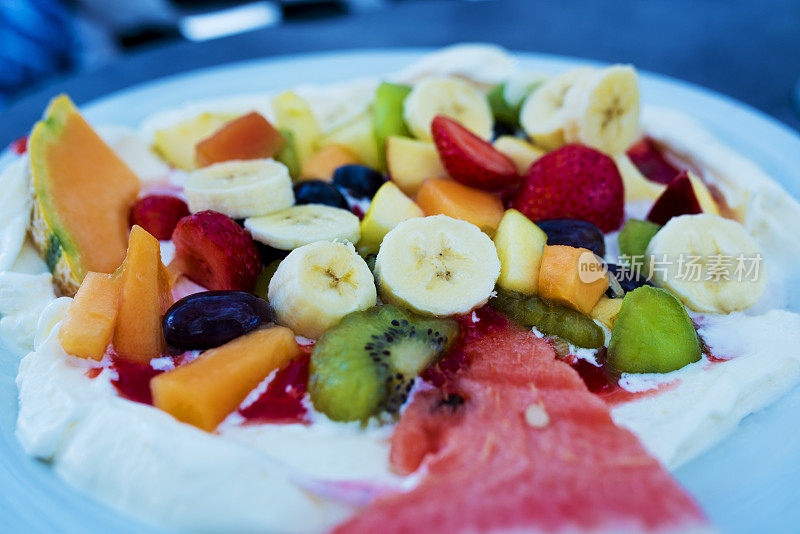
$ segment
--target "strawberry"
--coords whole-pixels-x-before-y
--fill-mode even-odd
[[[616,230],[622,225],[624,214],[624,191],[622,179],[614,161],[603,153],[585,146],[576,144],[564,146],[545,155],[532,164],[516,197],[510,205],[534,221],[559,218],[572,218],[592,222],[605,233]]]
[[[631,161],[645,177],[653,181],[664,184],[670,184],[680,171],[676,168],[667,160],[654,142],[648,138],[644,138],[628,149],[627,154]]]
[[[647,216],[647,220],[663,226],[673,217],[690,214],[698,214],[703,212],[696,195],[687,171],[683,171],[669,183],[667,187],[654,203]]]
[[[130,214],[130,226],[139,225],[159,240],[168,240],[180,219],[190,214],[187,204],[181,199],[174,196],[164,195],[151,195],[139,199],[134,205]]]
[[[180,220],[172,235],[177,257],[181,260],[185,274],[194,281],[210,290],[233,290],[252,291],[262,267],[257,247],[251,236],[232,219],[220,213],[209,210],[191,215]]]
[[[514,164],[508,157],[498,151],[489,143],[478,137],[455,121],[442,115],[434,118],[431,128],[433,138],[444,166],[453,179],[467,186],[492,191],[503,189],[520,180]]]

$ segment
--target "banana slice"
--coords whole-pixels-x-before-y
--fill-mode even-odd
[[[419,313],[440,316],[466,313],[486,302],[490,296],[500,273],[500,264],[495,247],[490,238],[475,225],[443,215],[410,219],[399,224],[385,236],[376,259],[375,271],[383,300],[409,308]]]
[[[309,338],[316,339],[329,328],[338,324],[342,317],[354,311],[366,309],[376,305],[377,298],[373,275],[365,262],[356,252],[352,244],[326,241],[318,241],[293,250],[279,265],[269,284],[268,299],[276,315],[277,322],[290,328],[297,334]]]
[[[527,135],[538,145],[548,150],[552,150],[564,144],[564,118],[563,109],[566,95],[570,89],[582,78],[593,71],[589,68],[581,68],[572,70],[551,78],[546,81],[525,100],[520,111],[520,124]]]
[[[493,115],[486,96],[466,81],[450,77],[433,77],[424,79],[415,85],[404,101],[404,119],[412,134],[419,139],[432,140],[431,123],[436,115],[445,115],[455,120],[480,137],[489,140],[493,132]]]
[[[263,216],[245,219],[244,227],[250,231],[253,238],[274,248],[285,250],[291,250],[318,241],[329,241],[336,240],[357,243],[360,237],[360,223],[358,217],[344,209],[318,204],[307,204],[289,208]]]
[[[287,208],[293,205],[295,200],[290,176],[287,167],[271,159],[239,160],[221,162],[189,173],[184,184],[184,190],[191,213],[206,210],[213,210],[238,219],[262,215]]]
[[[640,105],[637,73],[633,67],[626,65],[614,65],[593,72],[579,80],[566,94],[564,101],[564,138],[566,142],[578,142],[595,148],[610,155],[614,155],[625,151],[639,135],[639,121]]]
[[[657,285],[667,288],[677,295],[683,303],[693,310],[700,312],[727,313],[746,309],[756,303],[764,292],[767,279],[762,253],[754,240],[740,223],[710,214],[700,214],[674,217],[655,235],[648,245],[647,253],[651,278]]]

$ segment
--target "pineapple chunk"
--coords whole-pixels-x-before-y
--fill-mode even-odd
[[[525,140],[512,136],[500,136],[493,144],[496,149],[511,159],[520,175],[525,175],[532,163],[545,154],[544,150],[533,145]]]
[[[401,222],[411,218],[424,216],[423,210],[409,198],[392,182],[386,182],[377,191],[361,224],[361,235],[358,244],[358,252],[364,256],[377,253],[385,235]]]
[[[389,176],[403,192],[411,196],[416,195],[423,182],[428,179],[446,178],[449,176],[440,159],[437,149],[433,143],[404,137],[391,136],[386,141],[386,158]]]
[[[599,300],[590,313],[590,317],[600,322],[610,329],[613,329],[615,321],[620,311],[624,298],[617,298],[613,299],[603,296]]]
[[[291,133],[291,140],[300,166],[316,152],[321,134],[317,121],[307,102],[291,91],[287,91],[273,98],[272,106],[276,121],[276,125],[279,129],[286,130]]]
[[[216,348],[206,351],[196,360],[153,378],[150,384],[154,405],[179,420],[210,432],[214,430],[226,417],[236,409],[250,392],[273,371],[282,367],[301,353],[293,332],[285,327],[276,326],[271,328],[256,330]]]
[[[378,152],[376,139],[374,133],[371,115],[364,114],[322,138],[319,143],[320,148],[330,145],[339,145],[346,148],[365,165],[375,169],[382,170],[383,164]]]
[[[153,149],[169,164],[181,170],[190,171],[197,168],[196,159],[196,145],[212,135],[238,116],[232,113],[211,113],[207,112],[183,121],[172,126],[156,131],[154,137]]]

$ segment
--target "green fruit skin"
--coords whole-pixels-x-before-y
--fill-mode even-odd
[[[669,373],[701,359],[701,349],[696,330],[683,304],[671,293],[665,289],[643,286],[625,295],[620,312],[615,322],[607,354],[607,362],[612,371],[619,373]]]
[[[430,328],[447,337],[447,343],[438,350],[430,347],[430,355],[422,359],[426,365],[406,365],[402,372],[410,379],[440,357],[458,339],[459,327],[455,320],[422,318],[395,306],[386,305],[351,313],[344,317],[340,323],[323,334],[317,342],[311,354],[308,390],[315,408],[335,421],[365,421],[383,410],[389,397],[390,378],[397,371],[392,366],[375,363],[365,347],[376,336],[383,338],[393,320],[405,320],[414,325],[418,332],[425,332]]]
[[[494,86],[487,95],[491,110],[496,120],[508,126],[515,128],[519,128],[519,113],[521,106],[512,107],[505,99],[504,95],[505,89],[505,83]]]
[[[383,82],[377,87],[373,111],[373,128],[377,144],[378,152],[381,162],[385,167],[385,151],[386,139],[391,136],[403,136],[407,137],[411,135],[405,123],[403,116],[403,102],[412,89],[408,86]]]
[[[633,219],[629,219],[625,224],[618,236],[619,249],[622,256],[626,256],[630,258],[638,258],[641,263],[646,253],[647,246],[656,233],[661,229],[660,225],[647,221]]]
[[[568,341],[577,347],[588,348],[602,348],[605,343],[605,334],[602,328],[589,318],[574,310],[555,304],[546,301],[537,296],[529,296],[498,288],[496,297],[490,301],[490,305],[514,321],[528,328],[535,327],[545,335],[558,337]]]

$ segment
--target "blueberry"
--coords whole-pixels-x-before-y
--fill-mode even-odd
[[[501,122],[497,121],[494,126],[492,139],[496,139],[503,136],[516,136],[518,129],[515,127],[506,123]]]
[[[592,251],[597,255],[601,257],[605,256],[605,242],[603,233],[598,227],[591,223],[586,221],[575,219],[552,219],[537,222],[538,227],[547,234],[547,245],[564,245],[581,248],[585,248]]]
[[[369,167],[358,165],[345,165],[336,169],[333,176],[333,183],[346,191],[352,196],[356,198],[372,198],[385,181],[384,175]]]
[[[338,189],[329,183],[321,180],[308,180],[297,183],[293,186],[296,204],[321,204],[344,209],[350,209],[345,198]]]
[[[260,326],[274,320],[273,312],[266,301],[250,293],[239,291],[224,290],[197,293],[183,298],[169,308],[162,319],[162,327],[166,341],[172,347],[184,350],[202,350],[216,347],[247,333]]]
[[[638,266],[635,268],[631,266],[622,266],[610,263],[606,265],[609,273],[613,274],[617,279],[622,289],[626,293],[632,291],[637,288],[643,286],[654,286],[646,277],[641,275]],[[610,287],[605,294],[611,298],[616,297]]]

